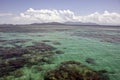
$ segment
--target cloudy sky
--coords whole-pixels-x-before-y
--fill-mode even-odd
[[[52,22],[66,22],[70,21],[77,22],[91,22],[99,24],[119,25],[120,25],[120,0],[0,0],[0,24],[26,24],[35,23]]]

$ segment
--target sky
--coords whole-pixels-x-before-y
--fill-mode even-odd
[[[109,24],[120,25],[120,0],[0,0],[0,24],[25,24],[34,23],[39,22],[37,23],[48,22],[65,22],[69,21],[78,22],[91,22],[101,24]]]

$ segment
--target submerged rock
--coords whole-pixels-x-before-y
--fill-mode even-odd
[[[56,45],[61,45],[61,43],[60,42],[54,41],[53,44]]]
[[[24,53],[25,55],[25,50],[20,48],[3,48],[0,52],[0,56],[2,59],[6,59],[16,57],[21,57]]]
[[[42,40],[42,42],[52,42],[49,40]]]
[[[96,64],[94,59],[90,58],[87,58],[86,61],[87,63],[92,64]]]
[[[57,49],[56,54],[63,54],[64,52],[60,50],[58,50]]]
[[[23,58],[16,58],[18,59],[14,59],[2,61],[0,63],[0,77],[5,76],[3,75],[8,75],[10,71],[11,72],[12,72],[24,66],[27,62],[27,60]]]
[[[57,69],[47,72],[46,76],[45,76],[44,80],[109,80],[108,76],[103,73],[99,72],[100,71],[95,71],[91,69],[86,66],[85,66],[78,62],[72,61],[69,61],[65,62],[61,63],[61,64]]]
[[[41,51],[42,52],[55,50],[56,48],[52,46],[45,43],[37,43],[33,46],[29,46],[26,48],[30,50],[34,50]]]

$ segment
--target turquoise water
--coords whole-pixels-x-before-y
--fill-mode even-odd
[[[120,43],[114,43],[104,42],[100,42],[100,39],[94,38],[89,37],[71,36],[72,33],[78,31],[86,31],[83,29],[77,29],[79,30],[65,31],[57,31],[45,33],[38,32],[36,33],[0,33],[1,37],[1,40],[9,40],[20,39],[25,40],[23,39],[28,39],[28,41],[24,43],[17,43],[17,45],[22,45],[22,47],[33,45],[33,42],[40,42],[43,40],[50,40],[51,42],[46,42],[46,43],[56,47],[58,49],[63,51],[65,53],[63,54],[58,54],[54,55],[52,59],[53,63],[54,64],[46,64],[40,65],[44,70],[38,73],[34,73],[30,67],[30,69],[25,67],[22,68],[22,69],[24,72],[24,76],[23,76],[19,78],[15,78],[15,80],[28,80],[29,75],[30,76],[34,79],[32,80],[43,80],[43,77],[46,71],[50,70],[54,68],[62,62],[65,61],[73,60],[78,61],[86,65],[95,70],[102,70],[104,69],[108,71],[110,73],[108,74],[111,80],[119,80],[120,78],[120,65],[119,67],[120,61]],[[96,64],[89,64],[85,61],[87,58],[91,58],[94,59]],[[0,43],[0,46],[9,47],[14,47],[14,46],[10,44],[6,44]],[[55,42],[54,41],[59,42],[62,44],[60,45],[54,45],[52,42]],[[112,34],[115,35],[119,33],[111,32],[104,32],[108,34]],[[89,33],[88,31],[87,33]]]

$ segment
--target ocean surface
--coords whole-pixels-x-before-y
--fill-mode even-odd
[[[1,75],[0,80],[26,80],[36,80],[44,80],[44,76],[46,72],[55,68],[62,62],[69,61],[77,61],[85,65],[94,70],[106,70],[110,80],[120,80],[120,27],[108,26],[75,26],[55,25],[22,25],[20,26],[14,25],[10,26],[0,26],[0,65],[2,65],[2,61],[6,61],[15,58],[19,58],[18,56],[10,57],[10,59],[8,54],[7,57],[8,58],[1,58],[5,55],[1,55],[5,53],[4,52],[7,54],[8,53],[4,51],[7,49],[12,50],[14,50],[10,48],[19,49],[23,49],[30,46],[30,47],[36,44],[44,43],[51,46],[55,48],[59,51],[58,54],[54,54],[48,59],[52,62],[50,63],[46,62],[42,63],[42,61],[38,61],[37,64],[34,65],[34,64],[29,67],[25,65],[19,68],[24,73],[20,76],[15,76],[10,74],[12,72],[11,70],[8,76],[8,74],[3,75],[1,71],[0,73]],[[39,65],[41,69],[40,71],[33,69],[37,66],[37,68]],[[30,48],[34,51],[35,48]],[[87,61],[90,59],[92,61]],[[3,77],[8,77],[4,79]]]

